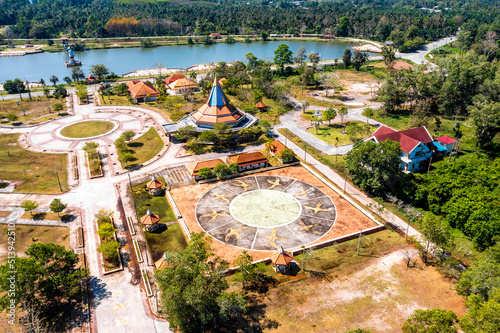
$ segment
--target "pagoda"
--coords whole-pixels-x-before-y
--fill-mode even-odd
[[[193,112],[190,116],[197,125],[197,126],[207,128],[213,128],[215,124],[224,123],[232,127],[236,127],[244,118],[244,113],[230,104],[221,87],[219,81],[215,77],[212,89],[205,102],[197,111]]]

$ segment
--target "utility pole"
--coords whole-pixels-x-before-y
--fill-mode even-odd
[[[407,228],[405,236],[405,241],[407,241],[409,230],[410,225],[410,221],[411,217],[408,217],[408,221]]]
[[[304,148],[304,163],[307,164],[306,157],[307,157],[306,148],[307,150],[307,145],[305,145]]]
[[[62,189],[60,181],[58,174],[58,172],[56,172],[56,174],[59,186],[61,193],[62,191]]]
[[[359,238],[358,242],[357,255],[359,255],[360,247],[361,240],[362,236],[362,231],[360,231]]]
[[[345,195],[346,190],[346,186],[347,178],[348,174],[346,172],[345,177],[344,188],[343,192]]]

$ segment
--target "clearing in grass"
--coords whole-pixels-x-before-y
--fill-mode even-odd
[[[182,251],[186,248],[187,244],[182,229],[178,222],[168,226],[162,224],[159,229],[154,232],[144,232],[154,262],[162,258],[164,252],[178,252]]]
[[[127,143],[127,151],[125,152],[118,150],[119,158],[126,154],[131,154],[132,156],[131,163],[126,163],[125,167],[126,169],[134,167],[146,162],[150,160],[159,154],[165,144],[154,128],[152,128],[143,135],[137,139]]]
[[[69,227],[49,226],[25,225],[17,224],[15,228],[16,246],[16,254],[19,256],[24,256],[24,252],[33,244],[38,243],[43,243],[45,244],[52,243],[64,246],[68,251],[69,247]],[[0,264],[3,264],[7,258],[7,236],[8,224],[0,224]]]
[[[86,121],[78,123],[62,128],[61,135],[70,138],[87,138],[96,136],[104,134],[108,132],[113,129],[114,125],[112,122],[106,121]]]
[[[140,218],[146,214],[148,209],[153,213],[159,215],[160,219],[159,223],[164,223],[174,221],[176,221],[176,217],[164,194],[160,196],[151,196],[146,188],[148,182],[141,183],[132,187],[132,198],[135,202],[137,213]],[[157,181],[158,180],[165,184],[165,181],[163,177],[157,177]]]
[[[20,147],[17,141],[19,134],[5,134],[0,136],[0,173],[3,179],[24,181],[15,190],[15,192],[40,193],[60,193],[56,172],[58,173],[62,189],[64,191],[68,190],[66,163],[66,154],[55,154],[37,153],[29,151]]]

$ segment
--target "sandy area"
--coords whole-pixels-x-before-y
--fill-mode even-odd
[[[302,167],[297,166],[274,170],[262,173],[259,175],[269,175],[280,176],[299,179],[317,187],[329,196],[335,204],[337,211],[337,219],[333,227],[322,237],[312,244],[321,242],[370,228],[375,227],[376,224],[314,176]],[[207,184],[199,184],[170,190],[172,195],[188,227],[191,232],[199,232],[203,230],[196,220],[195,213],[195,208],[198,201],[206,191],[221,183],[219,182]],[[241,254],[242,249],[231,246],[212,238],[212,245],[215,250],[216,254],[222,258],[231,262]],[[269,257],[272,252],[266,251],[247,251],[252,255],[254,260],[264,259]]]

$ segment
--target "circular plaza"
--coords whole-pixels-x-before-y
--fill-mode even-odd
[[[266,176],[262,175],[240,178],[224,182],[208,190],[198,201],[195,214],[199,225],[210,235],[218,240],[230,245],[245,249],[263,251],[274,250],[281,246],[285,248],[294,248],[307,245],[319,239],[331,229],[335,223],[337,214],[335,205],[329,197],[317,187],[297,179],[278,176]]]
[[[145,120],[138,115],[109,112],[101,112],[82,115],[64,117],[39,126],[28,134],[28,142],[35,150],[52,151],[60,151],[65,152],[83,148],[86,142],[93,141],[99,143],[101,146],[113,144],[115,140],[119,138],[121,134],[126,131],[141,132],[145,126]]]

